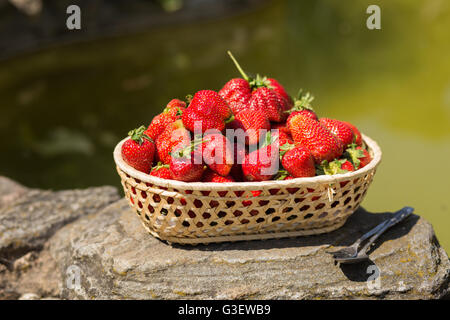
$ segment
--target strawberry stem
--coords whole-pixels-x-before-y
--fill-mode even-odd
[[[249,76],[245,73],[241,67],[238,62],[230,51],[227,51],[228,54],[232,60],[238,70],[242,76],[246,81],[250,81],[251,80]]]

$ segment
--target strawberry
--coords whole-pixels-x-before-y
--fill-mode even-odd
[[[294,141],[299,143],[308,148],[314,157],[316,163],[320,163],[324,160],[331,161],[334,159],[339,157],[342,153],[342,146],[330,132],[318,122],[306,116],[297,113],[290,121],[289,126]]]
[[[253,91],[252,96],[249,103],[251,109],[255,110],[258,112],[265,113],[267,117],[270,121],[279,122],[283,122],[286,118],[286,112],[288,105],[285,99],[279,94],[275,91],[270,89],[267,87],[259,87]]]
[[[235,115],[234,121],[230,123],[230,127],[236,129],[242,129],[246,133],[245,142],[250,145],[257,144],[261,138],[266,132],[268,130],[270,130],[270,123],[265,114],[263,113],[256,112],[250,109],[246,109]]]
[[[343,123],[347,125],[352,129],[354,136],[356,145],[361,146],[362,146],[362,136],[359,130],[352,124],[348,122],[344,121],[342,121]]]
[[[282,122],[286,117],[285,111],[292,106],[290,98],[284,89],[275,79],[264,77],[258,75],[254,78],[250,78],[243,70],[232,54],[228,51],[230,57],[241,74],[244,79],[233,79],[226,83],[219,93],[229,104],[235,114],[236,114],[248,108],[251,108],[259,112],[264,113],[270,121],[278,122]]]
[[[327,118],[320,118],[319,122],[323,126],[329,130],[343,146],[346,149],[348,145],[352,144],[354,139],[354,135],[352,129],[346,124],[338,120]]]
[[[166,109],[174,109],[180,108],[178,109],[184,110],[186,107],[186,103],[184,101],[177,99],[173,99],[166,105]]]
[[[356,169],[358,169],[362,168],[368,164],[371,160],[371,156],[367,150],[355,144],[351,144],[346,150],[345,154],[346,158],[350,160],[353,164]]]
[[[168,125],[161,134],[157,137],[156,142],[157,155],[159,160],[166,164],[170,164],[171,160],[171,156],[170,153],[174,150],[171,150],[175,147],[179,148],[188,145],[190,142],[190,133],[185,129],[181,120],[176,120],[176,121]]]
[[[293,145],[294,143],[290,134],[286,133],[283,131],[275,131],[271,130],[271,134],[274,139],[278,139],[278,145],[281,146],[288,144]]]
[[[202,133],[211,129],[215,129],[222,131],[225,127],[226,122],[229,122],[233,120],[233,115],[231,110],[227,103],[221,98],[217,92],[210,90],[201,90],[196,93],[192,99],[187,109],[183,113],[182,120],[185,127],[192,132],[194,132],[195,124],[199,126],[201,125]]]
[[[264,181],[269,180],[278,172],[279,162],[279,156],[278,149],[271,144],[270,144],[245,155],[244,161],[242,165],[242,169],[244,177],[247,181]]]
[[[246,150],[245,145],[235,142],[234,144],[233,163],[234,163],[230,171],[230,175],[232,176],[235,181],[244,181],[243,176],[241,163],[242,164],[243,162],[246,154]]]
[[[281,84],[276,80],[272,78],[268,78],[267,80],[269,84],[273,91],[277,92],[280,95],[288,102],[288,106],[292,106],[293,104],[292,98],[289,95]]]
[[[248,108],[249,102],[251,98],[251,94],[252,90],[248,81],[244,79],[240,78],[234,78],[227,82],[222,89],[218,92],[221,97],[227,102],[235,115],[243,110]]]
[[[159,163],[151,169],[150,174],[152,176],[158,177],[164,179],[172,179],[172,177],[171,173],[169,169],[170,166],[161,162],[157,162]]]
[[[284,169],[291,175],[296,178],[303,177],[311,177],[315,176],[315,166],[314,159],[309,150],[305,147],[301,145],[296,146],[288,143],[280,146],[280,151],[281,163]]]
[[[290,121],[295,115],[300,114],[301,114],[310,118],[314,120],[318,120],[318,118],[311,105],[311,103],[314,99],[314,97],[308,92],[305,94],[303,94],[303,90],[301,89],[298,94],[298,96],[294,101],[294,106],[289,110],[287,112],[289,115],[286,121],[288,127],[290,122]]]
[[[198,150],[191,151],[191,147],[190,146],[171,152],[172,160],[169,167],[173,179],[186,182],[191,182],[200,181],[202,177],[204,169],[203,163],[197,163],[198,156],[196,156],[196,152],[198,152]]]
[[[167,105],[163,112],[156,116],[155,116],[145,132],[145,134],[149,136],[154,142],[156,139],[164,130],[169,124],[175,122],[176,120],[181,118],[182,113],[185,108],[185,102],[177,99],[172,99]]]
[[[227,175],[228,176],[223,176],[209,169],[207,169],[204,173],[203,178],[202,176],[202,181],[205,182],[223,183],[230,182],[235,182],[235,181],[231,176]]]
[[[277,129],[281,132],[283,132],[289,135],[290,137],[290,132],[288,128],[286,123],[271,123],[271,128],[272,130]]]
[[[233,151],[232,146],[230,142],[225,136],[219,132],[215,133],[207,134],[202,140],[202,150],[203,160],[208,166],[211,170],[223,176],[227,176],[230,172],[233,165]]]
[[[145,126],[142,126],[129,132],[130,139],[127,140],[123,143],[121,151],[122,157],[125,162],[137,170],[147,173],[149,173],[153,162],[155,151],[155,146],[153,142],[144,132],[146,130]]]

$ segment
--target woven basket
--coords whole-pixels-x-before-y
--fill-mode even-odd
[[[126,164],[121,158],[121,147],[126,138],[118,144],[114,151],[114,157],[124,190],[125,196],[149,233],[154,236],[172,243],[191,244],[290,237],[311,235],[329,232],[341,227],[349,216],[358,208],[366,193],[381,159],[381,151],[376,142],[363,135],[364,140],[373,159],[368,165],[358,171],[330,176],[325,175],[308,178],[298,178],[290,180],[257,182],[211,183],[196,182],[192,183],[157,178],[138,171]],[[260,196],[254,196],[251,191],[261,190]],[[240,190],[243,195],[236,195]]]

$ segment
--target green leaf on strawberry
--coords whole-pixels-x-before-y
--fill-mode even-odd
[[[344,154],[345,157],[352,162],[356,169],[357,168],[358,168],[360,164],[360,158],[364,158],[365,157],[364,152],[362,149],[357,149],[357,145],[354,143],[352,143],[346,150]]]
[[[128,132],[128,136],[130,136],[130,139],[136,142],[141,146],[145,139],[152,142],[153,142],[151,138],[147,135],[143,132],[145,132],[147,128],[144,126],[139,126],[141,127],[132,130]]]

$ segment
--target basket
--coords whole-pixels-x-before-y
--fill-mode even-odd
[[[381,160],[381,151],[376,142],[363,134],[363,139],[373,160],[363,168],[350,173],[278,181],[221,183],[185,182],[158,178],[136,170],[122,161],[121,148],[125,138],[114,149],[114,158],[124,191],[129,203],[141,220],[146,230],[152,235],[169,243],[192,244],[291,237],[312,235],[330,232],[342,226],[350,215],[358,208],[366,193]],[[262,191],[255,197],[252,191]]]

